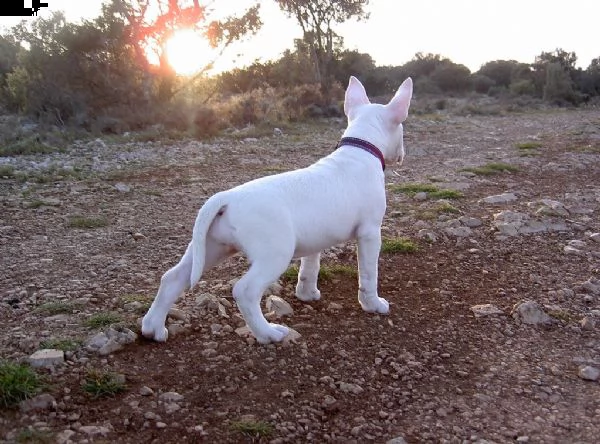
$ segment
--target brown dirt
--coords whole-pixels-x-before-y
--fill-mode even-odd
[[[37,412],[3,411],[0,420],[0,438],[13,443],[29,428],[47,431],[52,440],[73,429],[72,442],[379,442],[402,436],[408,442],[595,442],[600,431],[600,385],[577,376],[580,364],[600,366],[600,328],[583,329],[579,322],[586,316],[600,322],[600,296],[583,292],[580,283],[600,276],[600,245],[588,236],[600,230],[600,112],[595,110],[464,117],[412,116],[405,127],[408,158],[388,183],[422,182],[463,189],[464,197],[450,202],[461,214],[436,214],[436,200],[416,201],[404,194],[390,193],[383,237],[405,236],[420,244],[416,254],[382,254],[380,261],[380,294],[392,302],[390,316],[369,315],[359,310],[356,279],[339,276],[321,283],[322,300],[308,305],[293,298],[294,282],[283,280],[281,296],[291,304],[295,314],[282,321],[303,335],[295,344],[259,346],[232,331],[243,324],[235,307],[226,307],[228,318],[195,303],[196,296],[207,292],[232,303],[230,281],[244,272],[244,258],[235,258],[208,273],[198,289],[177,304],[189,318],[182,330],[162,345],[141,339],[110,356],[99,356],[82,348],[68,356],[66,364],[45,373],[57,406]],[[211,193],[260,176],[307,165],[331,150],[342,130],[343,122],[329,121],[288,130],[286,135],[239,141],[225,138],[206,145],[193,142],[109,145],[104,156],[143,148],[154,155],[95,175],[79,180],[54,178],[51,182],[23,184],[11,177],[0,179],[0,323],[0,355],[13,360],[24,359],[49,338],[85,340],[96,332],[84,323],[94,313],[117,312],[125,325],[135,325],[141,312],[126,305],[133,300],[151,301],[163,272],[178,261],[189,239],[197,209]],[[571,209],[566,231],[503,237],[493,228],[493,214],[506,209],[532,214],[537,208],[527,204],[543,198],[558,200]],[[110,398],[92,399],[80,387],[89,368],[125,374],[127,390]],[[516,302],[534,299],[557,319],[548,327],[522,325],[509,315]],[[483,176],[465,174],[461,168],[502,161],[520,167],[517,172]],[[443,234],[459,215],[479,218],[483,223],[464,238]],[[353,244],[327,252],[323,263],[356,265]],[[72,215],[101,216],[107,225],[89,230],[70,226]],[[518,195],[517,201],[497,206],[480,203],[481,198],[509,191]],[[505,314],[475,319],[469,307],[490,302]],[[235,424],[271,424],[271,433],[243,434]],[[53,316],[39,308],[54,301],[72,305],[72,311]],[[571,240],[585,241],[588,248],[578,255],[566,255],[562,249]],[[172,391],[184,395],[177,407],[159,400],[159,393]],[[534,139],[542,144],[527,157],[515,144]],[[106,426],[106,435],[88,435],[80,426]],[[418,236],[422,228],[437,234],[432,244]],[[125,182],[132,190],[120,193],[113,185]],[[149,396],[139,394],[144,385],[155,392]],[[140,232],[146,237],[136,241],[131,234]],[[50,205],[39,204],[45,199],[58,199]]]

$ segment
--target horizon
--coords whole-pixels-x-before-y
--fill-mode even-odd
[[[423,0],[417,4],[402,4],[394,0],[372,0],[366,8],[370,15],[369,21],[350,20],[334,27],[344,39],[344,48],[371,55],[377,66],[400,66],[413,59],[416,53],[438,54],[475,72],[485,63],[497,60],[512,60],[530,64],[543,52],[552,52],[559,48],[577,55],[577,67],[586,69],[593,58],[600,57],[600,47],[595,44],[588,31],[596,26],[596,19],[600,14],[600,2],[589,0],[571,0],[569,10],[586,11],[574,20],[561,8],[552,8],[542,1],[492,0],[483,4],[474,0],[458,0],[451,2],[440,0]],[[260,0],[263,25],[257,34],[232,44],[215,64],[214,72],[225,71],[250,65],[255,61],[264,62],[280,58],[284,51],[293,48],[295,39],[302,38],[301,29],[295,19],[288,19],[273,0]],[[39,16],[48,18],[54,11],[63,10],[69,22],[96,18],[100,13],[103,0],[74,3],[68,0],[48,0],[49,7],[40,10]],[[220,10],[220,15],[227,15],[254,4],[255,0],[238,0],[233,8],[231,2]],[[403,38],[399,36],[397,45],[390,42],[390,30],[403,28],[409,44],[403,44]],[[0,17],[0,25],[6,29],[18,23],[24,17]],[[521,30],[527,30],[527,35],[522,34]]]

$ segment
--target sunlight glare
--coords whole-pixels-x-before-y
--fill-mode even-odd
[[[191,75],[199,71],[211,62],[211,49],[207,41],[197,33],[190,29],[183,29],[175,32],[166,44],[166,50],[169,63],[178,75]]]

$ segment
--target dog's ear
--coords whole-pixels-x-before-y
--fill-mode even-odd
[[[413,84],[412,80],[409,76],[401,85],[395,95],[387,106],[391,112],[394,123],[401,124],[407,117],[411,99],[412,98]]]
[[[351,115],[350,115],[357,106],[370,103],[368,98],[364,87],[359,80],[355,77],[351,75],[349,82],[345,95],[344,109],[345,115],[352,119]]]

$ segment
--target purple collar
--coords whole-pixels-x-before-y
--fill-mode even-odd
[[[344,145],[356,147],[364,150],[368,152],[379,159],[381,163],[383,171],[385,171],[385,161],[382,152],[374,145],[364,140],[358,138],[350,137],[343,137],[339,142],[336,147],[336,149]]]

